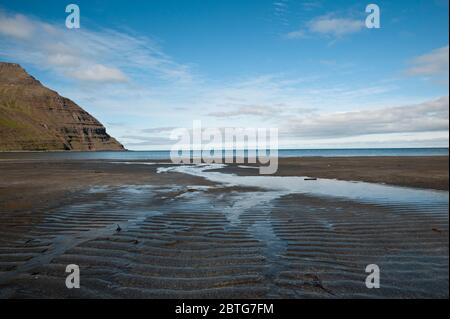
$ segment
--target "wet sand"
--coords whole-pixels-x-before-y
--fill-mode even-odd
[[[409,207],[370,204],[341,199],[292,194],[275,197],[265,189],[223,185],[190,175],[173,172],[157,174],[157,165],[132,165],[91,161],[14,162],[0,160],[0,298],[381,298],[448,298],[448,207],[430,207],[429,211],[414,210]],[[296,175],[371,181],[382,167],[373,158],[369,160],[321,159],[281,159],[280,176]],[[397,178],[380,180],[387,183],[439,189],[448,178],[448,158],[382,159]],[[70,290],[65,287],[65,266],[76,263],[81,269],[81,289]],[[365,266],[376,263],[381,269],[381,289],[366,289],[365,284]],[[220,171],[251,175],[255,170],[232,167]],[[333,175],[319,175],[320,168],[333,166]],[[413,173],[411,169],[412,162],[425,171]],[[363,162],[375,170],[370,175]],[[116,232],[116,224],[120,224],[122,231]]]
[[[279,168],[275,176],[306,176],[318,178],[337,179],[351,181],[360,181],[412,187],[445,190],[449,190],[449,156],[437,156],[435,157],[315,157],[293,158],[279,158]],[[246,169],[241,169],[236,165],[232,165],[224,170],[224,171],[241,175],[254,175],[258,174],[258,170],[250,171]]]

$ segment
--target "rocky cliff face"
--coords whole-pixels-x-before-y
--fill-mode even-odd
[[[18,64],[0,62],[0,151],[36,151],[59,150],[93,151],[108,150],[124,150],[123,146],[106,133],[105,127],[87,112],[70,100],[61,96],[56,92],[45,87],[37,80],[31,76]]]

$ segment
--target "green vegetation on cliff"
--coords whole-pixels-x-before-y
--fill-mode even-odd
[[[0,62],[0,151],[40,151],[63,150],[93,151],[106,150],[124,150],[123,146],[106,133],[105,127],[87,112],[70,100],[47,88],[27,73],[23,68],[16,64]]]

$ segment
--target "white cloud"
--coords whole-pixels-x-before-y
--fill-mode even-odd
[[[115,68],[111,68],[100,64],[96,64],[84,69],[77,69],[69,74],[77,79],[84,81],[115,82],[126,82],[127,78],[121,71]]]
[[[323,3],[319,1],[302,1],[301,4],[302,8],[307,11],[311,11],[322,7],[323,5]]]
[[[220,118],[227,118],[241,116],[270,116],[277,112],[276,108],[270,106],[248,105],[243,105],[245,106],[240,106],[235,109],[223,111],[212,112],[207,115]]]
[[[283,108],[265,107],[248,109],[246,114],[239,114],[243,116],[266,116],[265,112],[272,112],[271,116],[277,119],[277,125],[273,126],[261,124],[246,126],[239,125],[234,122],[225,121],[215,125],[209,121],[202,121],[203,129],[210,128],[216,128],[223,132],[225,127],[279,127],[279,142],[281,147],[377,147],[396,147],[415,146],[420,147],[429,146],[444,147],[448,144],[449,114],[449,97],[445,96],[436,99],[417,104],[374,109],[342,112],[293,112],[286,116],[282,116]],[[130,147],[143,149],[147,148],[168,149],[174,142],[169,139],[170,133],[175,127],[158,127],[149,129],[143,129],[134,133],[121,136]],[[216,115],[225,119],[239,115],[236,109]],[[189,123],[186,127],[190,131]]]
[[[144,133],[148,134],[152,134],[169,133],[175,129],[177,128],[175,127],[155,127],[153,128],[149,128],[141,130]]]
[[[291,39],[305,38],[306,36],[306,32],[303,30],[296,30],[298,31],[293,31],[286,34],[286,38]]]
[[[275,10],[279,12],[283,12],[286,11],[287,7],[288,7],[287,3],[279,1],[278,2],[274,2],[273,5],[275,6]]]
[[[58,53],[48,56],[48,62],[50,65],[66,67],[72,67],[79,66],[80,62],[79,58],[75,56],[68,54],[61,53]]]
[[[367,110],[333,113],[314,114],[304,117],[290,119],[284,129],[284,134],[304,138],[334,138],[351,137],[375,134],[386,134],[399,133],[448,131],[449,127],[449,97],[445,96],[434,100],[424,102],[419,104]]]
[[[210,112],[208,115],[213,117],[220,118],[248,117],[256,117],[269,119],[272,118],[280,118],[281,116],[285,116],[294,110],[291,108],[287,108],[286,105],[279,105],[241,105],[231,109],[223,111]],[[308,113],[313,111],[313,109],[301,108],[295,108],[295,113]]]
[[[287,16],[288,14],[288,1],[286,0],[280,0],[273,3],[274,9],[274,14],[278,21],[282,23],[284,25],[288,25],[289,23]]]
[[[7,36],[13,37],[19,39],[26,39],[31,37],[34,31],[34,27],[32,23],[25,16],[18,14],[10,17],[0,12],[0,34]]]
[[[448,83],[449,65],[449,45],[436,49],[429,53],[419,56],[412,60],[410,68],[406,71],[408,75],[413,76],[424,76],[439,77],[446,76]]]
[[[363,19],[345,18],[335,17],[332,13],[324,16],[318,17],[307,22],[303,28],[288,33],[286,36],[288,39],[305,38],[312,34],[319,34],[319,35],[336,37],[338,38],[350,34],[359,32],[363,30],[365,26],[365,23]]]
[[[158,146],[163,145],[168,146],[172,145],[175,142],[168,137],[151,136],[129,135],[122,135],[124,136],[120,136],[120,140],[126,141],[126,145],[136,148],[143,147],[147,147]]]
[[[310,32],[333,35],[334,36],[342,36],[348,34],[355,33],[361,31],[364,27],[364,21],[355,19],[325,17],[321,17],[314,20],[309,23],[309,28]]]
[[[79,80],[99,83],[124,82],[135,74],[140,74],[161,81],[167,81],[190,82],[193,77],[188,66],[178,64],[166,55],[162,51],[156,44],[149,39],[107,29],[94,31],[85,27],[71,31],[63,25],[50,24],[24,15],[10,15],[0,10],[0,54],[17,63],[30,64],[40,68],[51,70],[60,75]]]

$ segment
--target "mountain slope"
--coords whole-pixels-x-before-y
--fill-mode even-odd
[[[105,127],[93,117],[72,101],[45,87],[38,81],[27,73],[22,67],[17,64],[0,62],[0,151],[39,151],[62,150],[90,151],[111,150],[124,150],[122,145],[106,133]]]

